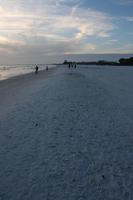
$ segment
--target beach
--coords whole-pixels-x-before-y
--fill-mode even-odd
[[[0,82],[0,200],[86,200],[124,200],[133,199],[133,101],[133,67],[89,66],[78,67],[70,70],[65,66],[61,66],[56,68],[51,69],[47,72],[40,72],[36,75],[33,73],[15,77]]]
[[[10,65],[8,64],[6,65],[0,65],[0,81],[3,80],[5,80],[13,77],[18,76],[34,73],[35,71],[35,67],[37,66],[39,67],[39,71],[41,71],[41,72],[46,70],[47,66],[48,66],[49,69],[56,67],[56,65],[55,64],[51,65],[53,64],[37,64],[39,65],[31,64],[13,64],[15,65],[11,64]]]

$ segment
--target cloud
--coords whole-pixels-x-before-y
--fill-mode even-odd
[[[133,22],[133,16],[129,17],[126,17],[125,19],[130,22]]]
[[[133,4],[133,0],[120,0],[120,4],[123,5],[129,5]]]
[[[92,44],[92,42],[88,41],[91,37],[100,38],[106,38],[111,36],[111,32],[116,28],[113,23],[112,25],[111,17],[105,13],[100,12],[89,8],[82,8],[82,2],[78,0],[55,0],[37,0],[39,1],[31,0],[28,1],[24,0],[8,0],[4,1],[0,0],[0,19],[1,17],[0,26],[0,42],[1,48],[5,51],[11,52],[17,55],[20,54],[24,54],[28,53],[29,55],[36,54],[45,54],[50,55],[58,53],[62,53],[66,54],[73,53],[87,53],[92,52],[96,49],[96,45]]]
[[[128,44],[130,43],[126,44],[123,44],[119,46],[120,45],[113,47],[111,48],[113,49],[108,48],[106,52],[108,53],[112,53],[112,51],[115,53],[119,53],[124,54],[128,53],[129,54],[133,54],[133,44]]]
[[[133,21],[133,16],[120,16],[118,17],[114,17],[114,20],[118,21],[121,20],[124,22],[124,21],[128,22],[127,21],[132,23]]]

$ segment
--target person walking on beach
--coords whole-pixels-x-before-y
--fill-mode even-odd
[[[48,66],[46,66],[46,71],[48,71]]]
[[[36,65],[35,70],[35,74],[38,74],[39,67]]]

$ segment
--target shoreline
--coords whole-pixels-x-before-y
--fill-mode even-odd
[[[57,66],[49,68],[49,70],[48,71],[44,70],[40,70],[37,75],[36,75],[34,71],[32,72],[27,73],[23,74],[21,74],[10,77],[0,80],[0,86],[1,84],[1,83],[9,81],[15,80],[19,79],[18,80],[21,78],[25,78],[23,77],[28,78],[26,77],[32,78],[33,76],[32,75],[38,76],[42,76],[40,75],[47,73],[48,75],[50,71],[51,72],[59,67],[60,66]]]
[[[58,68],[58,66],[54,68],[51,68],[47,71],[42,70],[41,72],[36,75],[35,73],[22,74],[22,75],[12,77],[8,79],[2,80],[0,82],[0,102],[1,100],[0,106],[1,114],[0,112],[0,117],[8,112],[14,107],[16,106],[16,102],[23,102],[30,98],[32,94],[38,91],[43,83],[52,77],[52,76],[56,71]]]

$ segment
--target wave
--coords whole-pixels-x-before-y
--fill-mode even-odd
[[[6,65],[1,65],[0,68],[0,80],[4,80],[12,77],[21,75],[31,73],[35,71],[35,65],[30,64],[28,65],[8,65],[4,66]],[[46,66],[49,66],[47,67],[52,68],[56,66],[57,65],[38,65],[39,69],[39,71],[45,70],[46,68]]]

